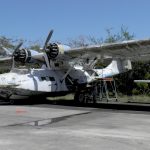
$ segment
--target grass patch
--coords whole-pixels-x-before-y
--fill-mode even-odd
[[[130,96],[118,94],[118,102],[127,103],[141,103],[145,104],[146,103],[150,104],[150,97],[146,95],[136,95]],[[52,101],[56,101],[67,100],[67,101],[75,99],[74,98],[74,94],[69,94],[65,96],[53,97],[47,97],[47,100]],[[106,102],[106,100],[103,101]],[[111,101],[112,100],[108,101],[111,102]]]
[[[73,100],[74,99],[74,95],[73,94],[69,94],[65,96],[53,97],[47,97],[47,100],[53,101],[66,100]]]
[[[118,96],[118,101],[121,102],[128,103],[126,102],[137,103],[150,103],[150,97],[146,95],[137,95],[129,96],[126,95],[122,96]]]

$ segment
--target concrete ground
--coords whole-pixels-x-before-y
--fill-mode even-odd
[[[39,104],[35,105],[28,105],[22,106],[0,105],[0,150],[28,150],[26,149],[35,150],[101,150],[150,150],[150,112],[142,111],[116,110],[96,108],[87,107],[83,108],[83,107],[66,106],[46,104]]]

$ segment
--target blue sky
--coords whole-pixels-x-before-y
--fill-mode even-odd
[[[54,33],[52,39],[54,41],[59,41],[63,43],[67,43],[70,38],[74,39],[81,35],[85,35],[86,36],[90,35],[96,38],[106,38],[106,29],[113,28],[113,32],[119,32],[121,26],[123,25],[127,27],[129,32],[134,33],[137,39],[150,38],[150,0],[0,0],[0,35],[12,38],[21,38],[32,41],[41,40],[45,39],[50,29],[54,29]]]

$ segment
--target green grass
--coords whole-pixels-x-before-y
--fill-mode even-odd
[[[128,102],[137,103],[150,103],[150,97],[145,95],[137,95],[129,96],[125,95],[123,96],[118,96],[119,103],[120,102],[124,102],[124,103]]]
[[[73,94],[69,94],[65,96],[53,97],[47,97],[47,99],[52,101],[55,100],[73,100],[74,99],[74,95]]]
[[[150,97],[145,95],[132,95],[134,96],[120,95],[119,93],[118,98],[118,102],[129,103],[129,102],[132,103],[143,103],[144,104],[145,103],[149,103],[150,105]],[[48,97],[47,99],[51,101],[55,101],[68,100],[66,101],[73,100],[74,99],[74,95],[73,94],[69,94],[65,96],[53,97]]]

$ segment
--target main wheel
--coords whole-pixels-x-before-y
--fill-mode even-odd
[[[17,102],[13,99],[10,99],[9,102],[12,106],[13,105]]]
[[[75,93],[74,99],[77,104],[84,104],[85,102],[85,94],[83,93],[77,92],[79,93]]]

